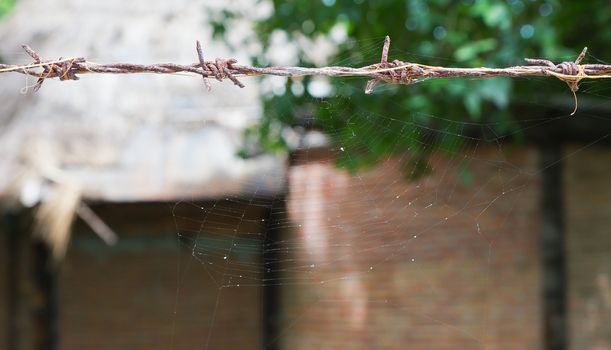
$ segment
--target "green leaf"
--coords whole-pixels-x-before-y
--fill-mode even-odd
[[[480,119],[481,115],[481,96],[476,92],[471,92],[466,95],[464,99],[464,103],[465,107],[469,113],[472,117],[477,120]]]
[[[509,102],[509,98],[510,90],[512,85],[509,78],[498,78],[494,79],[487,79],[481,82],[479,92],[482,98],[493,102],[497,108],[504,108],[508,106]]]
[[[467,61],[475,59],[478,55],[484,52],[490,51],[496,48],[497,43],[496,39],[490,38],[467,43],[458,48],[455,52],[454,56],[456,60],[461,61]]]
[[[469,168],[465,166],[461,166],[458,171],[458,178],[461,183],[466,186],[469,186],[473,184],[475,179],[473,173]]]
[[[507,10],[507,6],[500,4],[494,4],[488,8],[488,10],[483,13],[483,19],[487,26],[492,27],[497,27],[506,28],[510,24],[507,20],[511,17]]]
[[[13,8],[15,4],[15,0],[0,0],[0,17],[1,17],[5,15]]]

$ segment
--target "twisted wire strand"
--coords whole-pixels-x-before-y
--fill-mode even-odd
[[[388,62],[390,39],[387,35],[384,41],[381,62],[358,68],[334,66],[316,68],[312,67],[255,67],[237,64],[237,60],[230,58],[217,58],[213,61],[205,61],[200,41],[196,41],[197,63],[187,64],[166,63],[150,64],[113,63],[103,64],[89,61],[82,57],[62,58],[50,61],[43,61],[39,54],[27,45],[21,45],[26,53],[33,59],[33,63],[21,65],[0,64],[0,73],[14,72],[36,77],[37,81],[33,90],[38,91],[46,79],[77,80],[81,74],[131,74],[146,73],[165,74],[188,73],[200,75],[207,90],[211,89],[209,78],[214,78],[220,81],[229,80],[242,89],[244,85],[237,77],[269,75],[289,77],[306,76],[350,77],[364,77],[369,78],[365,88],[365,94],[371,94],[377,83],[381,81],[392,84],[415,84],[425,79],[439,78],[477,77],[478,78],[551,76],[565,82],[575,96],[575,113],[577,106],[577,98],[575,93],[579,88],[579,83],[585,79],[600,79],[611,78],[611,65],[599,64],[580,64],[587,52],[587,47],[583,49],[575,61],[567,61],[557,64],[545,59],[525,59],[527,65],[502,68],[462,68],[433,66],[396,60]]]

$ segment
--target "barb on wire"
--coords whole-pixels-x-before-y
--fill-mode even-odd
[[[228,79],[241,88],[245,85],[236,77],[249,76],[271,75],[289,77],[305,76],[352,77],[360,77],[369,78],[364,91],[369,95],[379,81],[394,84],[413,84],[429,78],[445,78],[468,77],[486,78],[501,77],[531,77],[535,76],[554,77],[565,82],[573,93],[575,98],[575,113],[577,106],[576,92],[581,81],[585,79],[594,79],[611,78],[611,65],[597,64],[580,64],[587,52],[587,47],[583,49],[577,59],[572,62],[568,61],[557,64],[545,59],[525,59],[527,65],[502,68],[460,68],[433,66],[396,60],[388,61],[390,39],[387,35],[383,44],[381,62],[362,67],[339,67],[335,66],[315,68],[301,67],[255,67],[237,64],[234,58],[224,59],[218,58],[213,61],[205,61],[200,41],[196,41],[197,63],[188,64],[163,63],[150,65],[125,63],[101,64],[89,61],[82,57],[43,61],[39,55],[27,45],[21,46],[33,60],[32,64],[18,65],[0,64],[0,73],[15,72],[35,77],[37,81],[33,90],[38,91],[46,79],[57,78],[61,80],[79,80],[78,75],[95,73],[104,74],[123,74],[146,73],[169,74],[184,72],[202,76],[205,87],[211,89],[208,78],[216,78],[219,82]]]

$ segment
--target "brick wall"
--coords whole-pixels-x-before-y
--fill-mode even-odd
[[[208,263],[223,264],[222,256],[240,260],[229,264],[260,264],[259,254],[231,254],[224,245],[204,247],[208,257],[193,259],[193,239],[184,240],[186,246],[180,247],[177,232],[203,242],[212,235],[228,241],[252,232],[260,232],[259,218],[266,214],[265,209],[234,202],[205,204],[195,204],[186,202],[177,204],[173,211],[168,204],[108,206],[96,208],[100,215],[121,234],[119,244],[112,248],[105,247],[94,234],[79,226],[64,267],[61,283],[61,311],[62,349],[191,349],[198,348],[217,349],[255,349],[260,347],[261,289],[255,286],[220,288],[230,274],[218,270],[210,271]],[[228,210],[246,214],[218,221],[219,215]]]
[[[280,245],[287,247],[289,255],[284,255],[280,336],[271,342],[285,349],[457,349],[541,349],[539,274],[537,251],[538,180],[536,150],[505,147],[505,154],[493,148],[480,149],[464,157],[434,157],[434,175],[412,183],[403,181],[402,159],[387,160],[377,168],[353,175],[337,170],[328,161],[330,154],[304,153],[291,170],[288,224]],[[243,236],[258,239],[264,230],[259,219],[268,217],[266,204],[217,200],[211,204],[179,203],[174,213],[168,204],[101,206],[94,208],[122,237],[117,247],[107,247],[87,228],[78,223],[61,278],[61,349],[202,349],[209,340],[209,349],[260,349],[263,287],[246,279],[229,281],[231,269],[246,266],[255,275],[261,257],[238,248],[227,255],[226,245],[214,245],[210,237],[240,243]],[[611,238],[609,234],[611,191],[607,178],[611,156],[607,149],[589,148],[566,158],[565,179],[571,349],[611,349]],[[0,254],[0,310],[6,310],[6,254]],[[208,268],[209,263],[222,264],[225,254],[230,258],[229,270]],[[6,344],[5,314],[0,319],[0,348]],[[215,235],[199,234],[196,259],[192,257],[193,239],[200,231]],[[179,247],[176,232],[185,234],[184,247]],[[1,233],[0,246],[6,248],[6,233]],[[235,287],[219,289],[219,285],[229,283]]]
[[[536,157],[534,150],[518,149],[505,153],[490,148],[474,151],[465,157],[434,157],[431,162],[435,171],[432,176],[410,183],[404,181],[400,159],[387,160],[373,170],[353,175],[338,170],[324,160],[306,152],[290,173],[290,216],[297,226],[292,233],[291,243],[298,247],[295,266],[306,279],[306,284],[287,284],[283,292],[284,332],[280,341],[285,349],[458,349],[536,349],[540,347],[540,274],[537,255],[538,178],[534,176]]]
[[[176,206],[176,217],[172,213],[172,204],[158,204],[102,205],[93,208],[120,236],[118,244],[113,247],[106,246],[96,235],[78,221],[62,269],[60,280],[59,324],[60,334],[60,350],[80,349],[203,349],[208,344],[207,349],[260,349],[261,337],[261,287],[219,288],[223,278],[229,277],[221,271],[211,274],[203,263],[220,263],[218,256],[226,255],[236,260],[235,264],[260,265],[260,255],[237,250],[228,253],[222,245],[205,248],[214,256],[198,260],[192,257],[192,241],[185,239],[184,246],[179,243],[177,231],[194,238],[199,231],[199,240],[204,241],[211,236],[221,237],[225,233],[223,225],[232,228],[227,239],[237,238],[248,232],[262,232],[259,224],[254,225],[265,213],[265,207],[247,207],[239,202],[208,204],[184,203]],[[233,220],[217,221],[218,212],[231,210],[245,214],[239,225]],[[6,266],[2,260],[0,307],[6,302],[5,292]],[[0,349],[6,345],[4,312],[0,324]],[[209,210],[208,220],[204,223],[205,210]]]
[[[595,147],[583,150],[566,159],[565,191],[567,208],[567,241],[569,280],[570,340],[572,349],[611,350],[611,186],[609,182],[609,174],[611,170],[611,154],[608,149]],[[580,147],[571,147],[566,152],[575,152]]]

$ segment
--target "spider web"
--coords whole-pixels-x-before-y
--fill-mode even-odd
[[[353,118],[371,121],[352,131],[353,138],[371,138],[392,130],[399,130],[403,138],[414,138],[426,147],[441,139],[442,148],[429,157],[429,171],[425,176],[409,180],[422,167],[409,151],[397,153],[401,139],[386,146],[386,155],[376,166],[350,173],[336,159],[348,159],[365,151],[366,143],[332,144],[317,132],[304,133],[301,146],[288,161],[286,173],[261,174],[264,179],[286,178],[286,193],[270,195],[261,191],[257,182],[241,184],[250,191],[209,201],[180,201],[172,211],[186,258],[180,262],[179,276],[187,269],[201,267],[203,279],[216,290],[206,311],[209,323],[202,326],[203,336],[198,340],[204,348],[244,348],[275,347],[293,349],[330,348],[391,348],[440,349],[463,347],[471,349],[499,348],[528,348],[541,343],[541,277],[538,248],[540,221],[541,170],[550,164],[541,166],[536,146],[503,142],[539,128],[553,128],[571,118],[608,125],[608,119],[592,111],[608,107],[608,83],[584,82],[578,96],[590,105],[571,117],[573,96],[554,79],[524,78],[517,84],[535,84],[544,90],[561,91],[561,110],[552,115],[521,117],[520,128],[502,132],[495,121],[451,121],[443,116],[428,115],[414,108],[408,118],[361,108]],[[237,298],[248,295],[262,306],[242,311],[253,313],[255,322],[240,321],[224,313]],[[358,52],[365,52],[365,61],[379,54],[379,38],[359,43]],[[343,110],[331,91],[326,98],[312,98],[312,103],[324,104],[331,115]],[[608,137],[606,132],[583,146],[570,148],[564,155],[566,161]],[[540,107],[550,104],[534,96],[518,102],[524,107]],[[395,88],[409,93],[410,87],[379,85],[371,98]],[[230,330],[255,334],[254,338],[238,337],[223,330],[228,324]],[[260,335],[263,324],[276,330],[273,336]],[[416,61],[423,58],[404,51],[400,54]],[[444,129],[434,127],[436,121],[443,121]],[[270,302],[275,314],[268,314]]]

